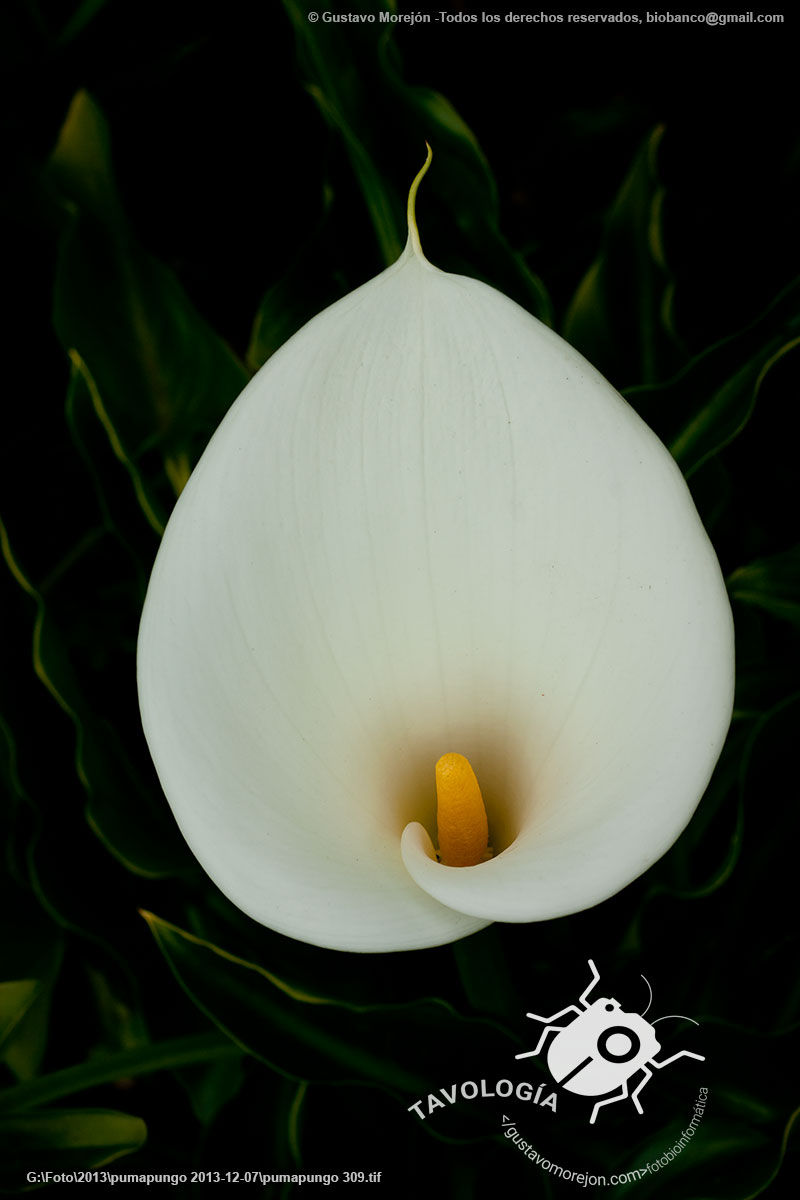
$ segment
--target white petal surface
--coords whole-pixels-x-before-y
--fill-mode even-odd
[[[362,951],[416,948],[455,940],[493,920],[531,921],[578,911],[615,893],[664,853],[687,823],[708,781],[730,720],[733,682],[732,622],[720,570],[679,471],[662,445],[617,394],[573,349],[510,301],[483,284],[437,271],[410,249],[393,267],[316,318],[271,359],[232,407],[175,507],[153,573],[140,633],[139,682],[144,726],[166,795],[197,858],[222,890],[250,916],[283,933],[318,945]],[[425,830],[435,831],[434,764],[448,750],[467,755],[484,790],[496,858],[473,868],[438,865]]]

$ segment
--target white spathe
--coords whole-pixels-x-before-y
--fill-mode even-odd
[[[440,272],[423,259],[414,227],[405,252],[393,266],[316,317],[267,362],[224,419],[176,505],[153,571],[139,635],[139,690],[145,732],[167,797],[193,853],[223,892],[251,917],[293,938],[341,950],[386,951],[428,947],[458,939],[495,920],[529,922],[577,912],[616,893],[666,852],[688,822],[709,780],[730,720],[734,677],[732,619],[719,566],[679,470],[661,443],[609,384],[570,346],[507,298],[477,281]],[[468,756],[484,792],[495,858],[475,867],[439,865],[427,831],[435,832],[435,762],[449,750]]]

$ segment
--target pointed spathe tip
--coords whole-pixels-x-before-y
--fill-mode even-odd
[[[420,183],[426,174],[432,161],[432,148],[426,140],[427,155],[424,163],[412,182],[409,192],[407,206],[408,240],[408,246],[414,254],[423,259],[425,258],[421,245],[416,219],[415,207],[417,193]]]

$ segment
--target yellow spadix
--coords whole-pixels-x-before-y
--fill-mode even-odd
[[[488,846],[488,820],[478,781],[469,762],[463,755],[451,752],[441,756],[436,765],[437,822],[440,862],[447,866],[460,867],[476,865],[490,857]]]

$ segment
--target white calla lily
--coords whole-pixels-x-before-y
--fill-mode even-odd
[[[335,949],[385,952],[451,942],[494,921],[533,921],[569,914],[600,902],[634,880],[667,850],[687,824],[710,778],[730,720],[733,686],[733,625],[719,566],[679,470],[661,443],[610,385],[569,344],[484,283],[438,271],[421,255],[411,191],[408,246],[396,264],[313,319],[268,361],[227,414],[177,503],[153,569],[139,641],[139,690],[145,732],[168,800],[192,850],[217,885],[249,916],[291,937]],[[467,756],[483,789],[494,857],[472,866],[445,866],[436,859],[434,764],[450,750]]]

